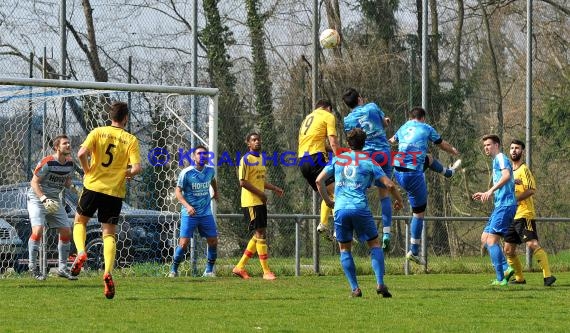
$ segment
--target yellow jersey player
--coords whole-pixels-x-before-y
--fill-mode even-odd
[[[142,171],[139,144],[137,138],[124,129],[128,119],[128,105],[123,102],[112,102],[109,113],[111,125],[93,129],[82,144],[77,156],[84,172],[83,190],[80,196],[74,223],[73,238],[78,254],[71,268],[71,274],[77,276],[80,272],[83,265],[87,259],[87,255],[85,251],[86,231],[86,224],[96,211],[98,220],[101,224],[104,256],[104,274],[103,278],[105,287],[104,292],[106,298],[111,299],[115,296],[115,288],[111,274],[116,254],[116,229],[122,206],[122,202],[126,194],[126,180],[130,179]]]
[[[266,189],[273,191],[279,196],[283,196],[284,192],[281,188],[267,182],[266,179],[266,170],[261,152],[261,136],[257,133],[251,133],[246,136],[246,141],[249,151],[243,157],[240,162],[238,171],[241,190],[241,204],[243,213],[246,220],[249,224],[249,231],[254,230],[254,234],[249,241],[242,257],[236,266],[232,269],[233,274],[244,279],[251,278],[245,269],[245,266],[250,258],[257,253],[263,270],[263,279],[268,280],[275,280],[276,278],[269,268],[267,261],[268,257],[268,248],[266,242],[267,214],[267,197],[264,191]]]
[[[323,169],[329,160],[326,149],[325,141],[328,140],[333,153],[336,153],[340,146],[337,138],[335,117],[332,112],[332,105],[330,101],[326,100],[319,100],[314,111],[305,117],[300,127],[298,139],[299,143],[298,148],[298,165],[303,176],[315,192],[319,192],[316,185],[316,179]],[[320,214],[320,222],[316,230],[332,240],[329,235],[328,221],[332,211],[322,200]],[[327,191],[332,199],[334,191],[334,175],[332,175],[325,180]]]
[[[538,241],[538,236],[536,228],[534,203],[533,199],[536,189],[535,181],[532,173],[522,159],[526,145],[521,140],[512,140],[510,147],[510,157],[513,164],[515,183],[515,195],[518,203],[518,207],[512,224],[509,228],[505,237],[504,251],[507,257],[507,261],[512,268],[509,268],[508,273],[514,272],[515,279],[509,283],[518,284],[527,284],[523,275],[521,262],[516,254],[516,246],[524,242],[533,253],[533,255],[542,269],[544,285],[549,287],[557,280],[551,273],[547,253],[540,245]]]

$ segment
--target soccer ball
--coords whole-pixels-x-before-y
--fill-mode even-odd
[[[338,32],[334,29],[325,29],[320,35],[319,39],[320,43],[323,48],[328,49],[336,47],[340,44],[340,36]]]

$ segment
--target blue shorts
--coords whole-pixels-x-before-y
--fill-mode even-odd
[[[352,242],[354,232],[355,232],[360,242],[372,240],[378,237],[378,230],[375,222],[369,209],[340,209],[334,211],[334,224],[337,241],[341,243]]]
[[[516,204],[512,206],[504,206],[496,207],[493,211],[483,231],[487,233],[500,235],[503,236],[506,234],[509,227],[514,220],[514,218],[517,208]]]
[[[200,236],[208,238],[214,238],[218,235],[215,221],[212,215],[202,216],[198,217],[182,215],[181,218],[180,234],[180,238],[192,238],[195,229],[197,228]]]
[[[399,184],[407,193],[409,202],[412,208],[419,207],[423,206],[427,204],[427,197],[428,195],[424,172],[420,170],[411,170],[404,172],[396,170],[395,173],[395,179]]]
[[[386,150],[384,151],[370,151],[368,152],[373,159],[376,163],[376,164],[380,166],[388,178],[392,180],[392,175],[393,171],[391,157],[391,150]],[[377,180],[375,180],[374,185],[378,187],[385,188],[384,184]]]

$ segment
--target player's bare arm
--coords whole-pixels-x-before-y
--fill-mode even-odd
[[[392,196],[394,209],[399,210],[404,207],[403,206],[403,200],[399,191],[395,183],[386,176],[381,176],[380,180],[388,190]]]
[[[78,152],[77,156],[80,162],[80,164],[85,174],[89,173],[90,169],[89,162],[89,157],[91,153],[88,148],[82,147],[81,147]]]
[[[183,195],[182,190],[181,188],[177,186],[175,189],[175,195],[177,199],[186,209],[189,215],[191,216],[195,215],[196,211],[195,210],[186,200]]]
[[[444,140],[442,140],[442,142],[436,146],[450,154],[455,155],[459,155],[459,151],[448,142]]]
[[[483,202],[485,202],[490,199],[494,192],[498,189],[505,185],[510,179],[510,173],[508,169],[502,169],[501,172],[501,177],[499,181],[488,190],[485,192],[479,192],[475,193],[472,197],[473,200],[479,200]]]
[[[30,185],[34,192],[38,197],[39,198],[43,197],[44,195],[40,184],[42,180],[42,178],[34,174],[32,179]]]
[[[338,151],[341,147],[338,141],[338,140],[337,136],[333,135],[329,135],[328,138],[330,146],[334,154],[336,155]]]
[[[266,194],[262,191],[261,191],[254,186],[248,181],[244,179],[240,179],[240,187],[244,188],[260,198],[264,204],[265,203],[267,202],[267,198]]]
[[[219,197],[218,190],[217,182],[215,178],[214,177],[211,181],[211,185],[213,190],[213,194],[212,199],[217,200],[218,200]]]
[[[270,183],[265,182],[264,184],[264,188],[270,190],[274,192],[280,197],[282,197],[284,194],[284,190],[281,188],[277,186]]]
[[[138,174],[139,174],[142,172],[142,168],[140,163],[137,163],[133,165],[132,164],[131,168],[127,169],[126,178],[132,178]]]

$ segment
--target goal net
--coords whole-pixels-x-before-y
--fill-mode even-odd
[[[158,275],[167,273],[178,238],[180,207],[174,195],[177,178],[181,170],[189,165],[192,147],[199,143],[205,145],[217,156],[217,89],[167,86],[27,79],[0,79],[0,144],[5,151],[0,156],[0,274],[20,274],[28,270],[28,241],[31,229],[27,208],[27,193],[35,166],[43,157],[53,153],[51,139],[62,133],[70,137],[75,165],[74,184],[81,186],[81,169],[76,156],[80,145],[92,129],[110,124],[108,109],[113,101],[128,102],[130,111],[126,130],[138,137],[140,146],[143,172],[127,183],[127,191],[118,228],[116,267],[125,275]],[[100,225],[95,217],[88,222],[86,244],[88,256],[86,271],[97,271],[103,268],[103,250]],[[58,239],[57,230],[50,229],[45,232],[40,252],[40,267],[47,274],[57,268],[58,253],[57,248]],[[62,196],[69,219],[73,220],[78,199],[77,191],[65,190]],[[190,274],[192,267],[187,263],[180,273]],[[197,258],[201,249],[190,251],[187,256]],[[72,241],[72,249],[69,261],[73,261],[76,251]]]

